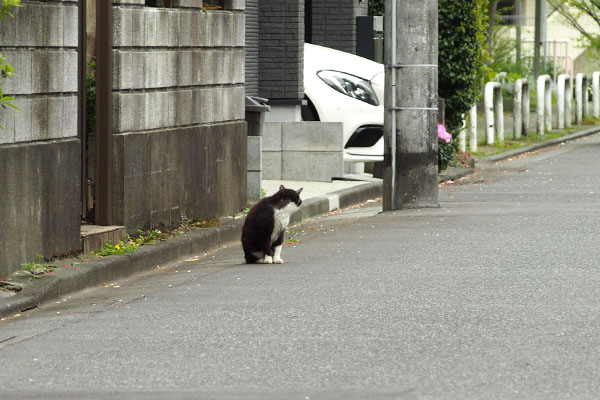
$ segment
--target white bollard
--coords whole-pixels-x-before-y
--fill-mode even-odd
[[[537,80],[537,121],[536,128],[539,136],[545,136],[545,130],[552,131],[552,126],[551,124],[552,120],[551,97],[551,77],[548,75],[540,75]]]
[[[515,82],[513,111],[514,121],[514,137],[517,139],[524,135],[526,136],[528,132],[530,111],[529,110],[530,106],[529,87],[527,79],[517,79]]]
[[[485,87],[484,101],[486,126],[486,144],[493,145],[495,141],[494,137],[496,132],[497,139],[502,144],[504,140],[503,103],[501,85],[497,82],[488,82]]]
[[[586,116],[589,114],[589,98],[587,89],[588,87],[588,76],[582,73],[578,73],[576,76],[576,85],[575,89],[576,107],[576,123],[581,124]]]
[[[573,90],[573,81],[572,76],[569,75],[568,84],[565,94],[565,123],[567,128],[571,127],[573,118],[572,117],[572,112]]]
[[[600,118],[600,71],[595,71],[592,76],[593,98],[593,114],[595,118]]]
[[[465,115],[463,113],[463,120],[462,118],[463,123],[458,135],[458,141],[459,151],[462,153],[466,152],[466,127],[467,123],[465,119]]]
[[[557,106],[558,112],[558,129],[564,129],[571,126],[571,110],[572,94],[571,79],[569,75],[565,74],[560,74],[557,81],[558,102]]]
[[[471,152],[476,152],[478,143],[477,130],[477,107],[475,103],[470,111],[470,115],[469,138],[469,147]]]

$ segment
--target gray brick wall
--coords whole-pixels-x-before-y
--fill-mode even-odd
[[[259,84],[259,96],[272,99],[303,99],[303,68],[304,16],[304,0],[261,0],[259,14],[259,43],[260,61]]]
[[[0,52],[15,69],[17,76],[2,80],[4,94],[14,96],[14,103],[21,109],[0,108],[0,144],[0,244],[0,280],[11,272],[21,269],[20,264],[37,260],[37,253],[48,258],[78,251],[80,246],[80,143],[77,137],[77,74],[78,14],[77,1],[56,1],[52,2],[22,1],[23,8],[14,9],[15,19],[8,17],[0,23]]]
[[[225,11],[202,11],[196,6],[202,2],[189,0],[179,2],[179,6],[172,9],[141,7],[138,0],[123,0],[113,7],[113,130],[114,134],[113,217],[117,223],[125,225],[130,232],[142,228],[179,225],[181,213],[191,218],[202,218],[233,214],[242,208],[246,201],[246,150],[244,68],[244,0],[227,0]]]
[[[207,12],[191,9],[180,9],[142,8],[123,5],[114,8],[113,95],[115,114],[113,128],[115,133],[174,128],[189,125],[244,120],[244,17],[242,11],[227,11]]]
[[[16,76],[9,79],[2,79],[2,87],[5,95],[14,95],[15,103],[21,110],[6,109],[0,108],[0,124],[6,128],[0,131],[0,144],[27,142],[41,140],[70,138],[77,136],[77,62],[78,18],[76,2],[43,3],[26,1],[23,8],[14,9],[15,18],[7,18],[0,22],[0,52],[15,70]]]
[[[368,15],[368,4],[366,0],[362,2],[359,0],[312,0],[312,40],[314,44],[320,45],[352,53],[356,53],[356,16]]]

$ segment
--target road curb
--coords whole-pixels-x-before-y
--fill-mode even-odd
[[[100,258],[79,264],[75,267],[61,268],[53,274],[45,274],[38,279],[22,282],[24,288],[16,295],[0,300],[0,317],[7,317],[36,307],[43,302],[64,296],[68,294],[106,282],[110,282],[150,269],[174,263],[181,259],[195,255],[224,244],[237,240],[241,234],[243,219],[229,220],[219,227],[192,231],[180,236],[175,236],[155,244],[142,246],[135,252],[123,255],[117,255]]]
[[[0,318],[6,318],[34,308],[47,301],[63,297],[68,294],[98,285],[104,282],[110,282],[130,276],[136,273],[175,263],[181,260],[239,240],[244,219],[232,219],[224,221],[221,226],[193,231],[150,245],[142,246],[135,252],[123,255],[108,256],[79,264],[75,267],[63,267],[50,274],[43,275],[38,279],[22,282],[23,287],[20,292],[10,297],[0,299]],[[341,208],[360,203],[381,196],[383,182],[365,182],[364,184],[330,193],[325,196],[306,199],[301,209],[292,216],[291,223],[298,223],[305,219],[329,213],[332,205],[330,200],[337,197]],[[240,260],[244,257],[240,253]]]
[[[490,164],[505,160],[511,158],[530,152],[557,145],[566,142],[574,140],[600,132],[600,127],[595,127],[565,136],[534,144],[524,147],[482,159],[476,161],[477,163]]]
[[[475,169],[473,168],[449,168],[445,170],[438,174],[438,183],[446,182],[446,181],[459,179],[468,175],[474,173]]]
[[[36,307],[42,303],[84,289],[95,286],[103,282],[110,282],[161,266],[172,264],[187,257],[193,256],[219,246],[239,240],[244,219],[232,219],[224,222],[221,226],[188,232],[180,236],[175,236],[155,244],[143,246],[135,252],[124,255],[110,256],[79,264],[77,268],[61,268],[53,274],[44,275],[37,279],[23,283],[23,289],[14,296],[0,299],[0,318],[5,318]],[[291,217],[291,223],[299,223],[305,219],[326,214],[338,208],[344,208],[382,196],[383,181],[376,181],[363,184],[329,193],[325,196],[306,199],[301,209]],[[483,163],[493,163],[515,157],[519,155],[580,138],[600,132],[600,127],[595,127],[587,130],[518,149],[477,161]],[[449,169],[439,175],[439,182],[456,179],[473,173],[474,169]]]

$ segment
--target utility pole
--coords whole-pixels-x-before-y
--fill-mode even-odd
[[[544,0],[540,2],[541,8],[540,12],[541,16],[540,25],[540,43],[543,48],[543,64],[541,64],[545,69],[548,64],[548,51],[547,28],[547,1]]]
[[[417,2],[410,0],[385,0],[385,71],[386,77],[384,135],[384,163],[383,210],[387,211],[407,208],[438,207],[437,143],[438,85],[438,0],[424,0]]]
[[[536,0],[535,5],[535,23],[534,46],[534,79],[540,75],[540,48],[541,44],[542,24],[542,4],[546,0]]]
[[[522,0],[516,0],[516,8],[515,12],[516,18],[515,22],[516,30],[516,63],[519,64],[521,63],[522,41]]]

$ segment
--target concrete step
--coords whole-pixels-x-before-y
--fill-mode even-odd
[[[124,226],[109,226],[87,225],[81,225],[81,237],[83,254],[90,254],[95,251],[101,249],[107,241],[113,244],[115,244],[121,241],[125,241],[127,236],[126,230]]]

